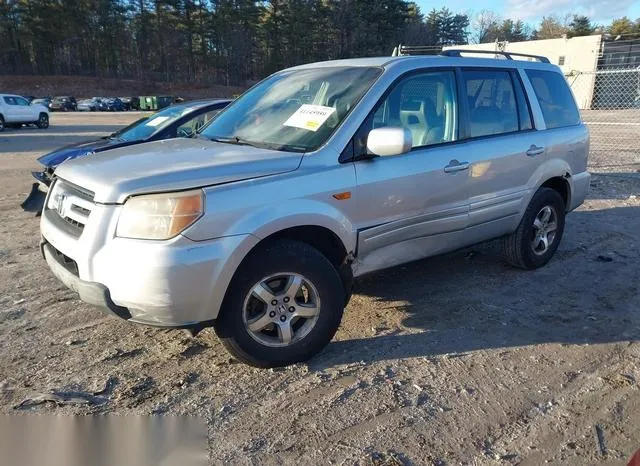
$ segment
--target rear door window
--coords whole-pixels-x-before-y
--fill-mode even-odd
[[[468,108],[470,137],[477,137],[502,134],[514,132],[520,129],[518,109],[516,95],[509,70],[463,70],[464,87],[466,91],[466,96]]]
[[[528,69],[526,73],[533,87],[543,115],[547,128],[549,129],[576,125],[580,123],[580,115],[573,96],[563,75],[557,72],[536,70]]]

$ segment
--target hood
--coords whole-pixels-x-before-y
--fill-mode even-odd
[[[39,163],[46,167],[54,168],[63,162],[67,160],[87,155],[93,152],[111,147],[117,147],[123,145],[123,142],[115,139],[98,139],[100,140],[88,141],[71,145],[61,148],[44,155],[37,159]]]
[[[89,190],[95,194],[94,201],[101,203],[123,203],[130,195],[181,190],[195,188],[283,173],[296,170],[300,164],[303,154],[214,142],[201,139],[180,138],[147,143],[112,150],[97,156],[80,158],[66,162],[55,171],[56,175],[76,185]]]

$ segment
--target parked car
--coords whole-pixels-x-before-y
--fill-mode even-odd
[[[30,100],[30,105],[41,105],[47,108],[48,109],[52,99],[51,97],[46,97],[42,98],[36,98],[31,101]]]
[[[465,58],[460,56],[367,58],[302,65],[274,74],[245,93],[201,131],[197,139],[176,139],[114,150],[103,156],[71,161],[59,166],[41,220],[42,250],[51,271],[86,302],[101,306],[132,322],[197,331],[212,325],[224,345],[238,360],[260,367],[284,365],[306,360],[321,350],[334,336],[351,293],[353,277],[500,237],[507,262],[527,270],[543,266],[552,258],[563,236],[566,214],[583,203],[589,186],[587,167],[589,136],[561,69],[539,56],[540,62],[508,59]]]
[[[106,111],[123,111],[125,110],[125,106],[122,101],[118,98],[109,98],[104,101],[106,107]]]
[[[88,111],[93,112],[101,110],[101,100],[94,98],[91,99],[84,99],[78,102],[77,109],[79,111]]]
[[[36,97],[34,96],[21,96],[24,97],[29,103],[30,105],[31,103],[35,98],[36,100]]]
[[[24,124],[35,124],[40,128],[45,129],[49,127],[49,111],[44,105],[36,104],[30,105],[28,101],[22,96],[7,94],[0,94],[0,131],[2,131],[7,127],[20,127]]]
[[[70,96],[61,96],[57,97],[54,97],[51,101],[48,108],[52,111],[61,111],[65,112],[72,111],[77,111],[77,103],[75,98]]]
[[[91,100],[95,102],[96,102],[98,111],[107,111],[108,109],[106,102],[107,99],[104,97],[92,97]]]
[[[129,111],[133,110],[133,98],[131,97],[119,97],[123,105],[124,109],[124,111]]]
[[[35,171],[31,174],[36,180],[28,196],[21,205],[24,210],[39,213],[44,203],[45,194],[50,186],[54,171],[58,165],[67,160],[94,154],[122,147],[129,146],[151,141],[155,141],[179,137],[191,137],[220,111],[229,104],[230,100],[222,99],[215,100],[196,101],[173,106],[156,113],[149,117],[142,118],[114,133],[100,139],[75,144],[61,148],[40,157],[38,161],[44,168],[39,171]]]

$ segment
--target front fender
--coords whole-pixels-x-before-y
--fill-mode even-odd
[[[263,240],[274,234],[289,228],[304,226],[316,226],[323,227],[333,232],[340,240],[348,252],[354,251],[356,244],[356,234],[352,224],[344,214],[329,204],[314,200],[302,199],[285,201],[281,205],[264,207],[246,214],[224,228],[224,237],[243,237],[242,241],[229,255],[219,274],[211,285],[212,291],[212,297],[207,307],[211,312],[211,318],[217,318],[222,300],[231,281],[238,267],[251,251]],[[183,235],[195,241],[204,241],[205,231],[194,227],[198,225],[198,221],[194,226],[186,230]]]
[[[312,199],[295,199],[282,202],[275,205],[271,204],[248,210],[232,219],[224,216],[218,217],[215,230],[219,236],[226,236],[250,234],[261,240],[281,231],[289,228],[305,226],[316,226],[323,227],[333,232],[341,241],[347,251],[354,251],[356,246],[356,232],[353,225],[346,215],[334,206],[328,203]],[[200,221],[183,233],[187,237],[196,241],[209,239],[208,226],[212,223],[202,218],[205,222]]]
[[[356,235],[354,227],[348,218],[340,211],[329,204],[314,200],[299,199],[286,202],[281,206],[262,209],[240,220],[235,226],[240,231],[244,230],[252,231],[254,235],[262,239],[285,229],[302,226],[318,226],[326,228],[331,231],[341,240],[347,251],[355,251],[356,241]]]

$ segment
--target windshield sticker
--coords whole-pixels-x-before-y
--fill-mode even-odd
[[[303,104],[299,109],[286,120],[283,124],[285,126],[295,127],[308,130],[315,132],[321,127],[330,116],[334,113],[336,109],[332,107],[328,107],[319,105]]]
[[[169,117],[165,116],[159,116],[153,119],[152,119],[145,124],[148,126],[156,127],[158,126],[169,119]]]

